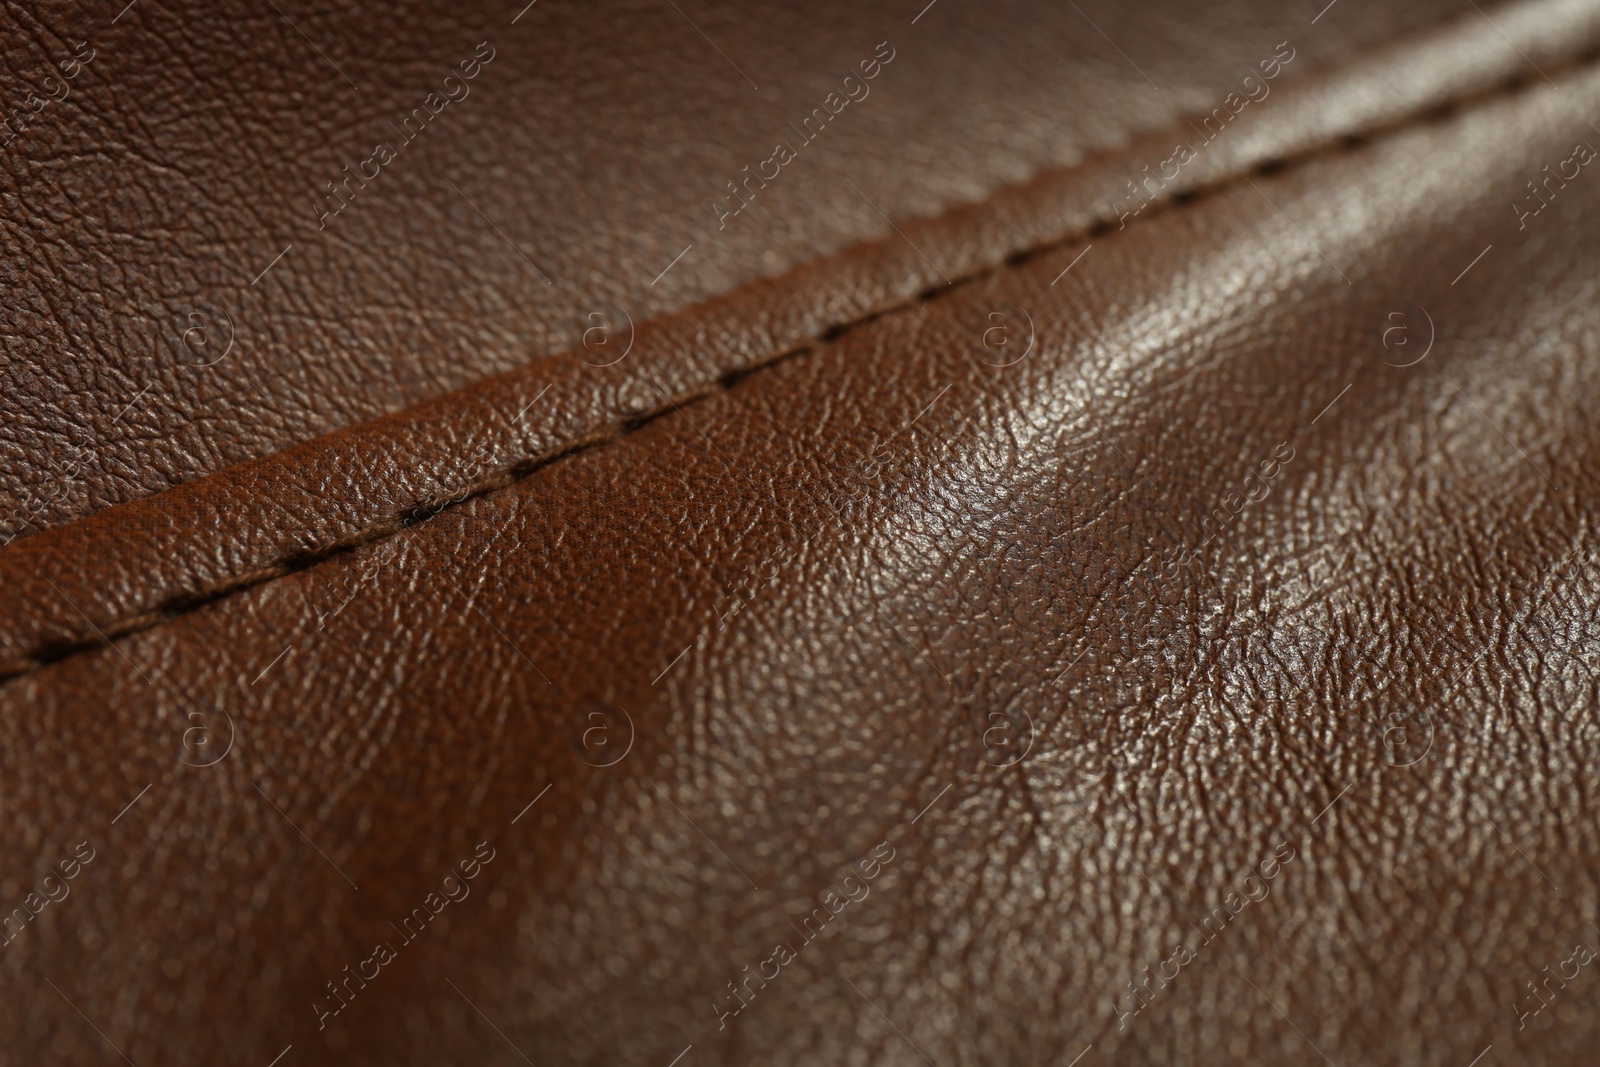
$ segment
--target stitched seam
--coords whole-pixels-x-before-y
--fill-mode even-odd
[[[913,296],[825,327],[811,338],[753,360],[711,382],[672,396],[651,410],[546,455],[523,459],[477,482],[462,495],[415,522],[392,522],[371,526],[358,538],[238,576],[226,583],[169,602],[163,606],[101,627],[94,637],[63,641],[45,651],[0,663],[0,685],[123,637],[152,629],[225,598],[275,581],[400,533],[477,498],[522,481],[553,464],[629,436],[670,413],[728,391],[747,378],[786,361],[811,352],[872,321],[918,307],[966,285],[1000,275],[1043,254],[1110,230],[1115,217],[1108,213],[1072,230],[1005,254],[997,262],[979,266]],[[1481,106],[1538,85],[1537,77],[1521,74],[1438,100],[1391,121],[1370,124],[1282,157],[1265,159],[1222,175],[1205,184],[1152,199],[1133,221],[1134,225],[1235,188],[1254,175],[1271,174],[1348,154],[1370,142],[1452,119],[1469,106]],[[1588,68],[1600,62],[1600,47],[1587,49],[1552,67],[1558,71]],[[980,201],[962,207],[966,211],[984,204]]]

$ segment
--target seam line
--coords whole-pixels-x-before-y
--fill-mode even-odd
[[[1115,216],[1096,213],[1090,223],[1003,254],[997,262],[978,266],[908,298],[819,329],[814,336],[783,349],[770,352],[697,387],[666,398],[659,406],[540,457],[531,457],[494,472],[439,509],[414,522],[390,522],[369,528],[362,537],[239,575],[233,581],[173,600],[158,608],[100,627],[96,635],[62,642],[45,651],[0,663],[0,685],[95,648],[114,643],[116,638],[152,629],[237,593],[253,589],[398,534],[479,497],[525,480],[552,464],[625,438],[663,417],[732,389],[749,377],[831,343],[860,326],[918,307],[968,284],[1005,273],[1045,253],[1109,231]],[[1361,127],[1296,152],[1247,164],[1196,187],[1167,193],[1148,203],[1134,226],[1249,182],[1252,175],[1274,174],[1354,152],[1372,141],[1452,119],[1467,105],[1479,106],[1511,96],[1535,84],[1530,76],[1522,74],[1437,101],[1392,121]],[[1600,64],[1600,50],[1585,50],[1563,68],[1584,69]],[[982,200],[962,208],[982,207]]]

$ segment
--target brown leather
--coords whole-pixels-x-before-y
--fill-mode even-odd
[[[0,540],[21,537],[289,447],[577,346],[596,325],[624,330],[890,231],[884,220],[932,215],[1204,108],[1287,35],[1302,43],[1286,78],[1454,8],[1439,0],[1364,19],[1324,20],[1315,35],[1296,33],[1304,21],[1263,0],[1234,0],[1208,18],[1119,11],[1117,6],[949,5],[924,17],[839,2],[753,16],[740,7],[540,5],[492,13],[434,0],[392,12],[380,32],[360,6],[213,3],[181,9],[141,1],[120,12],[86,12],[61,2],[21,7],[0,51],[10,125],[0,177],[14,298],[1,309]],[[802,154],[766,189],[744,184],[783,138]],[[1085,15],[1160,76],[1159,92],[1096,33]],[[757,201],[726,221],[729,181]],[[868,82],[858,76],[885,40],[891,61]],[[820,106],[835,118],[791,133]]]
[[[985,200],[931,220],[907,223],[876,241],[798,268],[776,281],[746,286],[684,313],[637,324],[604,312],[579,348],[392,415],[347,429],[46,533],[0,554],[0,582],[18,593],[0,608],[0,674],[11,674],[105,637],[148,625],[171,612],[279,574],[349,545],[383,535],[447,502],[485,491],[555,457],[613,436],[627,426],[722,386],[726,379],[810,346],[839,329],[907,303],[941,284],[982,274],[1012,258],[1123,220],[1134,204],[1129,175],[1171,156],[1173,132],[1164,128],[1141,135],[1121,150],[991,193]],[[1486,22],[1471,20],[1407,46],[1402,56],[1350,62],[1318,80],[1315,92],[1296,94],[1287,77],[1298,57],[1282,70],[1271,110],[1247,111],[1167,186],[1166,197],[1192,192],[1267,161],[1313,152],[1340,138],[1376,129],[1526,74],[1526,63]],[[1580,6],[1571,11],[1542,8],[1509,24],[1547,64],[1546,49],[1594,36],[1593,16]],[[81,559],[81,569],[46,577],[48,559]]]
[[[1440,1063],[1588,1063],[1600,990],[1574,946],[1598,944],[1593,748],[1600,561],[1594,554],[1600,186],[1575,145],[1600,145],[1594,5],[1535,2],[1428,24],[1422,12],[1282,11],[981,13],[944,0],[928,11],[852,14],[906,35],[859,117],[902,71],[907,93],[833,157],[839,167],[907,152],[883,219],[803,196],[773,278],[721,244],[641,317],[630,356],[613,366],[583,347],[483,379],[538,352],[451,366],[445,349],[417,343],[438,366],[374,407],[335,385],[336,433],[259,438],[227,456],[184,445],[176,422],[148,444],[187,456],[162,494],[127,485],[63,503],[46,531],[1,548],[5,822],[0,906],[25,909],[5,950],[0,1062],[565,1063]],[[1297,52],[1274,86],[1134,213],[1128,189],[1286,38]],[[970,161],[929,132],[940,83],[976,102],[944,123],[1038,114],[1092,84],[1055,143],[1020,118],[990,137],[1012,154]],[[558,246],[524,130],[506,145],[508,234]],[[838,23],[775,16],[736,43],[855,57]],[[688,60],[657,24],[620,21],[645,80]],[[483,75],[551,81],[575,46],[553,31],[520,67],[504,49]],[[616,240],[647,242],[676,225],[664,190]],[[351,347],[255,366],[336,379]],[[513,256],[460,289],[474,298],[525,281]],[[1127,104],[1134,62],[1168,91]],[[621,74],[586,91],[636,105]],[[446,18],[406,31],[442,48]],[[1082,52],[1044,59],[1052,28]],[[685,9],[726,50],[713,14]],[[914,145],[949,166],[927,179]],[[386,257],[421,271],[420,245]]]

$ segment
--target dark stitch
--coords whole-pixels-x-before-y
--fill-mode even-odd
[[[1088,237],[1096,237],[1111,230],[1113,219],[1098,219],[1077,230],[1008,254],[1001,260],[921,291],[903,302],[868,311],[854,319],[827,327],[812,341],[754,361],[706,385],[671,397],[652,409],[618,422],[612,434],[580,442],[543,458],[518,462],[471,488],[455,502],[415,522],[401,520],[370,527],[359,540],[330,547],[243,575],[224,585],[173,599],[155,610],[100,628],[107,640],[78,638],[49,645],[34,655],[0,663],[0,684],[25,676],[44,667],[109,643],[112,639],[154,628],[212,603],[306,569],[378,541],[484,495],[516,483],[561,460],[621,439],[671,412],[729,390],[747,378],[882,317],[915,308],[949,292],[999,274],[1011,266]],[[1443,123],[1471,106],[1538,88],[1533,80],[1521,73],[1399,118],[1335,137],[1290,156],[1249,164],[1207,183],[1151,201],[1145,219],[1184,207],[1235,186],[1248,175],[1273,173],[1352,151],[1376,139],[1426,125]],[[1556,70],[1579,69],[1600,62],[1599,46],[1586,50]]]

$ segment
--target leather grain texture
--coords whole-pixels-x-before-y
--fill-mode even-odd
[[[1473,13],[1282,85],[1132,215],[1125,183],[1172,155],[1188,109],[1099,153],[810,261],[643,322],[623,362],[581,347],[0,548],[3,722],[0,904],[37,912],[3,940],[0,1062],[569,1063],[1208,1063],[1587,1064],[1600,1040],[1600,985],[1575,946],[1600,944],[1594,766],[1600,562],[1596,550],[1600,178],[1591,172],[1600,94],[1592,5],[1537,3]],[[1165,22],[1116,23],[1096,8],[1093,22],[1137,57]],[[1350,14],[1345,4],[1294,16],[1307,40]],[[1205,32],[1235,37],[1257,14],[1239,6]],[[1235,83],[1211,70],[1215,102]]]
[[[1221,87],[1242,77],[1286,35],[1304,39],[1285,78],[1431,20],[1454,5],[1434,0],[1294,34],[1304,21],[1263,0],[1228,3],[1204,18],[1112,4],[948,6],[917,21],[897,9],[833,3],[750,13],[737,4],[678,10],[668,2],[479,7],[420,0],[371,9],[358,5],[134,4],[118,13],[53,2],[11,6],[1,59],[9,137],[0,158],[8,301],[0,313],[0,538],[21,537],[411,405],[578,345],[598,323],[622,330],[890,231],[884,220],[933,215],[1216,104]],[[772,183],[746,183],[782,139],[800,154]],[[892,60],[867,82],[859,74],[883,43]],[[1148,81],[1115,50],[1132,48],[1161,81]],[[81,44],[94,58],[65,78]]]
[[[506,482],[556,457],[609,438],[757,367],[807,348],[850,324],[914,302],[940,285],[985,274],[1015,259],[1113,225],[1122,230],[1135,203],[1129,178],[1171,154],[1174,136],[1189,137],[1192,119],[1173,129],[1155,130],[1079,166],[1053,171],[935,219],[892,227],[886,237],[633,329],[606,320],[577,349],[415,406],[22,541],[0,553],[0,582],[16,593],[0,606],[0,675],[16,674],[65,653],[158,622],[171,613],[291,570]],[[1527,61],[1500,36],[1502,22],[1552,65],[1600,38],[1600,21],[1589,7],[1571,3],[1503,12],[1496,23],[1474,20],[1329,72],[1298,93],[1292,83],[1268,94],[1273,109],[1244,113],[1162,188],[1142,186],[1158,207],[1268,162],[1303,157],[1527,76]],[[71,572],[52,574],[48,561],[65,557],[81,561]]]

